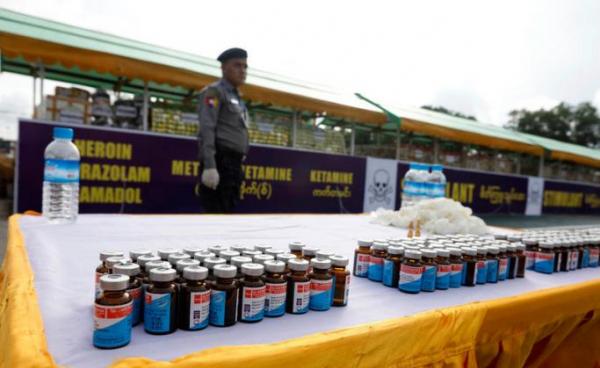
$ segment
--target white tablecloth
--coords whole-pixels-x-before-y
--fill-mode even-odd
[[[197,246],[204,247],[216,244],[230,245],[237,244],[248,245],[267,244],[284,249],[290,241],[302,241],[314,246],[352,257],[357,238],[382,238],[403,236],[404,230],[371,224],[367,215],[287,215],[169,216],[83,215],[73,225],[49,225],[41,217],[23,217],[20,223],[35,277],[35,282],[50,351],[59,364],[75,367],[105,366],[120,357],[139,356],[167,360],[192,352],[224,345],[266,343],[359,324],[408,315],[427,310],[514,295],[530,291],[585,281],[600,277],[600,268],[546,276],[529,271],[526,278],[474,287],[408,295],[365,279],[353,278],[348,306],[324,312],[310,312],[304,315],[288,315],[254,324],[239,323],[229,328],[212,327],[196,332],[178,331],[171,335],[155,336],[144,333],[142,325],[135,327],[130,345],[116,350],[99,350],[92,346],[94,279],[94,270],[98,263],[98,251],[107,249],[128,251],[135,248],[148,248]]]

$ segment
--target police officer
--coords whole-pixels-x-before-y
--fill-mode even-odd
[[[217,59],[221,64],[222,78],[203,89],[199,96],[199,152],[201,168],[201,182],[199,186],[199,193],[202,204],[207,213],[228,213],[232,211],[238,201],[242,175],[241,164],[249,149],[248,136],[248,115],[246,106],[241,98],[238,89],[245,82],[247,70],[247,52],[239,48],[232,48],[223,52]]]

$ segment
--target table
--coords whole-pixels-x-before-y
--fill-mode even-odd
[[[73,225],[49,225],[39,216],[14,216],[10,219],[8,248],[1,275],[0,292],[0,341],[3,351],[0,361],[5,366],[50,366],[57,364],[73,367],[97,367],[114,363],[115,367],[140,367],[163,366],[160,361],[172,360],[176,366],[234,367],[242,364],[246,367],[291,366],[313,367],[360,366],[415,366],[428,365],[485,366],[492,363],[502,366],[536,365],[561,366],[556,362],[580,362],[579,366],[591,366],[600,359],[600,268],[550,275],[529,272],[526,278],[475,287],[408,295],[364,279],[353,278],[348,307],[266,320],[258,324],[238,324],[228,328],[211,327],[199,332],[178,331],[172,335],[155,336],[144,333],[142,326],[135,327],[130,346],[114,350],[98,350],[91,345],[94,268],[99,263],[98,252],[102,249],[121,249],[199,246],[267,243],[277,248],[286,248],[289,241],[297,240],[351,257],[357,238],[379,238],[404,236],[404,230],[372,224],[368,215],[212,215],[182,216],[84,215]]]

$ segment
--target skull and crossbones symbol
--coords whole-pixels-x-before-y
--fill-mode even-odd
[[[387,196],[392,193],[392,189],[390,186],[390,175],[387,171],[382,169],[379,169],[374,172],[373,177],[373,183],[369,187],[369,192],[373,194],[369,199],[370,203],[377,202],[384,202],[388,205],[392,199]]]

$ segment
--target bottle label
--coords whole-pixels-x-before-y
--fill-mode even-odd
[[[487,260],[487,266],[486,264],[487,274],[487,282],[497,282],[498,278],[498,268],[499,270],[498,264],[499,266],[498,260]]]
[[[168,332],[169,330],[171,319],[171,294],[167,293],[163,294],[145,292],[144,319],[144,328],[148,331],[157,333]]]
[[[264,307],[265,312],[265,316],[282,316],[285,312],[286,297],[287,287],[287,282],[282,283],[266,283],[266,293]]]
[[[584,248],[583,252],[582,263],[582,268],[585,268],[589,266],[589,254],[590,256],[589,248]]]
[[[132,324],[131,316],[134,303],[130,302],[124,305],[110,306],[95,304],[93,342],[94,346],[105,348],[112,348],[122,346],[128,344],[131,338]]]
[[[265,311],[265,302],[266,288],[265,286],[255,287],[248,287],[244,286],[241,290],[241,313],[240,320],[245,321],[258,321],[263,319]]]
[[[97,299],[100,295],[102,292],[100,285],[100,277],[104,275],[103,273],[96,272],[95,275],[95,299]]]
[[[534,269],[535,271],[543,273],[552,273],[554,268],[554,253],[538,252],[536,255]]]
[[[458,263],[456,264],[452,264],[451,267],[449,286],[455,288],[460,287],[463,277],[463,265],[462,263]]]
[[[189,324],[188,328],[191,330],[196,330],[204,328],[208,325],[209,319],[209,310],[211,293],[210,289],[205,291],[195,292],[190,292],[189,320]]]
[[[508,272],[508,259],[506,258],[501,258],[499,261],[498,277],[500,280],[504,280],[507,278]]]
[[[431,291],[435,290],[435,286],[437,270],[437,267],[432,265],[428,265],[424,266],[424,273],[423,271],[421,290],[426,291]]]
[[[382,281],[383,265],[383,259],[384,258],[371,256],[370,258],[368,272],[368,277],[370,280],[377,281]]]
[[[52,183],[66,184],[79,182],[79,169],[80,165],[79,161],[75,160],[45,159],[44,177],[44,181]]]
[[[451,265],[438,265],[437,269],[436,280],[436,288],[441,289],[446,289],[449,287],[450,279]]]
[[[420,196],[422,193],[424,188],[423,184],[419,182],[413,181],[404,180],[403,183],[403,193],[410,196]]]
[[[140,287],[132,289],[127,290],[131,297],[133,301],[132,324],[135,325],[141,321],[142,305],[143,301],[142,296],[142,290],[141,285]]]
[[[432,183],[432,197],[435,198],[441,198],[445,197],[446,188],[446,184],[444,183]]]
[[[578,251],[571,251],[570,254],[570,270],[576,270],[578,261],[579,253]]]
[[[308,311],[309,304],[310,298],[310,280],[305,282],[298,282],[294,283],[293,300],[292,312],[298,314],[304,313]]]
[[[368,273],[370,259],[370,255],[366,254],[362,254],[358,253],[356,259],[355,268],[355,272],[356,276],[363,277],[367,277]]]
[[[385,258],[383,265],[383,271],[382,280],[384,285],[389,286],[394,286],[393,284],[394,270],[395,266],[393,261],[386,259]],[[398,270],[396,270],[397,274]]]
[[[225,324],[226,293],[227,292],[223,291],[212,289],[211,294],[209,312],[209,320],[210,324],[217,326],[224,326]]]
[[[600,249],[598,248],[591,248],[589,258],[590,256],[589,263],[589,267],[598,267],[598,266],[600,259]]]
[[[477,273],[476,276],[476,283],[479,284],[485,284],[487,280],[487,262],[483,260],[479,261],[477,261],[476,266]]]
[[[322,280],[313,278],[310,282],[310,293],[309,308],[315,310],[328,310],[331,305],[331,298],[332,280]]]
[[[530,270],[533,269],[535,261],[535,258],[536,252],[526,250],[524,253],[526,257],[526,269]]]
[[[402,264],[400,268],[399,283],[399,289],[410,292],[417,292],[421,290],[422,279],[423,271],[423,267],[417,266],[419,267]]]
[[[348,301],[349,292],[350,286],[350,280],[351,276],[349,275],[346,276],[344,294],[343,305],[346,305]]]

